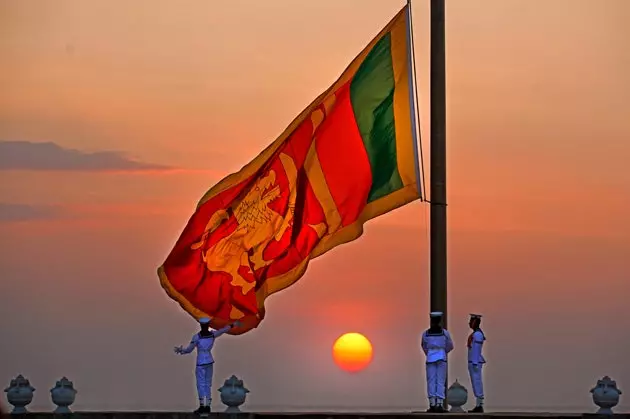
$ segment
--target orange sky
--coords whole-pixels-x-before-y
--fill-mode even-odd
[[[159,287],[155,269],[161,264],[204,191],[223,176],[240,168],[272,141],[314,97],[329,86],[352,59],[404,4],[400,1],[355,0],[304,2],[285,0],[211,2],[150,0],[121,4],[106,1],[0,0],[0,146],[6,156],[0,156],[0,320],[2,336],[0,382],[23,372],[38,390],[32,407],[49,409],[47,389],[64,374],[79,388],[76,409],[187,409],[195,403],[191,358],[175,358],[171,347],[187,342],[197,326]],[[548,0],[543,7],[529,0],[449,0],[447,10],[448,150],[450,321],[456,347],[450,373],[470,388],[465,363],[467,312],[483,312],[487,344],[487,406],[495,410],[541,407],[550,410],[591,410],[589,389],[601,375],[612,375],[623,390],[630,387],[630,318],[628,309],[630,236],[629,103],[630,92],[629,3],[625,0]],[[417,202],[367,224],[365,236],[314,261],[303,280],[269,300],[267,317],[259,329],[240,337],[224,337],[216,349],[216,382],[234,373],[246,380],[251,410],[290,405],[296,409],[334,408],[413,409],[425,405],[423,360],[418,347],[418,335],[427,325],[428,299],[427,207]],[[358,377],[339,372],[329,353],[335,338],[349,330],[362,332],[374,342],[374,363]],[[428,157],[428,0],[413,1],[422,129]],[[59,149],[38,149],[60,171],[8,156],[7,150],[34,150],[27,142],[54,142]],[[86,157],[71,150],[91,153],[114,150],[125,155]],[[629,398],[622,398],[622,408],[630,409]],[[96,171],[107,160],[111,167]]]

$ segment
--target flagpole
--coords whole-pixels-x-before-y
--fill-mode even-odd
[[[443,327],[448,329],[447,292],[447,240],[446,185],[446,88],[445,65],[445,0],[431,0],[430,7],[430,118],[430,262],[430,303],[431,311],[443,311]],[[445,386],[445,392],[448,388],[448,370],[447,370]]]
[[[447,242],[446,191],[446,145],[445,50],[445,0],[430,0],[431,25],[430,30],[430,119],[431,123],[430,140],[430,193],[428,201],[430,205],[430,311],[443,311],[443,326],[447,328],[448,315],[447,310]],[[416,132],[416,107],[417,95],[412,97],[417,85],[415,72],[412,13],[412,0],[407,0],[408,12],[408,26],[410,42],[408,46],[408,58],[410,62],[409,76],[412,126],[415,146],[413,151],[418,159],[418,146]],[[416,165],[416,180],[420,183],[420,177],[418,165]],[[426,190],[424,195],[426,199]]]
[[[445,0],[430,0],[430,127],[430,193],[428,201],[430,205],[430,311],[443,311],[443,327],[447,328],[448,315],[447,310],[447,241],[446,190],[446,96],[445,57]],[[409,53],[410,61],[410,91],[416,86],[415,67],[413,47],[412,0],[407,0],[408,12],[408,27],[410,39]],[[417,95],[412,100],[412,120],[415,135],[416,112],[414,104],[417,100]],[[448,389],[448,370],[446,385]],[[418,171],[416,175],[420,182]]]
[[[430,311],[439,311],[443,313],[443,327],[448,329],[447,292],[447,230],[446,199],[446,88],[445,65],[445,0],[430,0],[430,141],[430,192],[429,199],[425,199],[430,205]],[[411,57],[413,57],[413,29],[411,16],[412,12],[411,0],[407,0],[411,50]],[[415,86],[415,62],[412,62],[413,80]],[[448,389],[448,370],[446,385]]]
[[[444,312],[443,325],[447,329],[447,230],[446,199],[446,110],[445,45],[445,0],[431,0],[430,59],[430,193],[430,301],[431,311],[440,311]]]

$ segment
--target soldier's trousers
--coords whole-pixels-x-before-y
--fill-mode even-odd
[[[204,365],[197,365],[195,371],[197,391],[199,399],[202,404],[205,400],[209,406],[211,399],[211,391],[213,376],[213,364],[206,364]]]
[[[429,399],[438,399],[443,400],[445,399],[446,387],[447,361],[437,361],[426,364],[427,386],[427,391]]]
[[[482,371],[483,363],[474,365],[471,363],[469,363],[468,366],[469,373],[474,396],[479,399],[484,399],[483,383],[482,376]]]

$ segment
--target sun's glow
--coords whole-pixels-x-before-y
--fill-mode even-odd
[[[357,372],[362,370],[368,366],[371,362],[373,357],[373,350],[372,345],[368,339],[361,333],[347,333],[338,338],[335,342],[332,349],[333,358],[336,364],[342,369],[349,372]]]

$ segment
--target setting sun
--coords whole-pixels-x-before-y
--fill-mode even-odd
[[[372,345],[366,337],[358,333],[346,333],[337,339],[333,346],[333,358],[336,364],[342,369],[349,372],[357,372],[363,369],[369,365],[372,359],[373,355]]]

